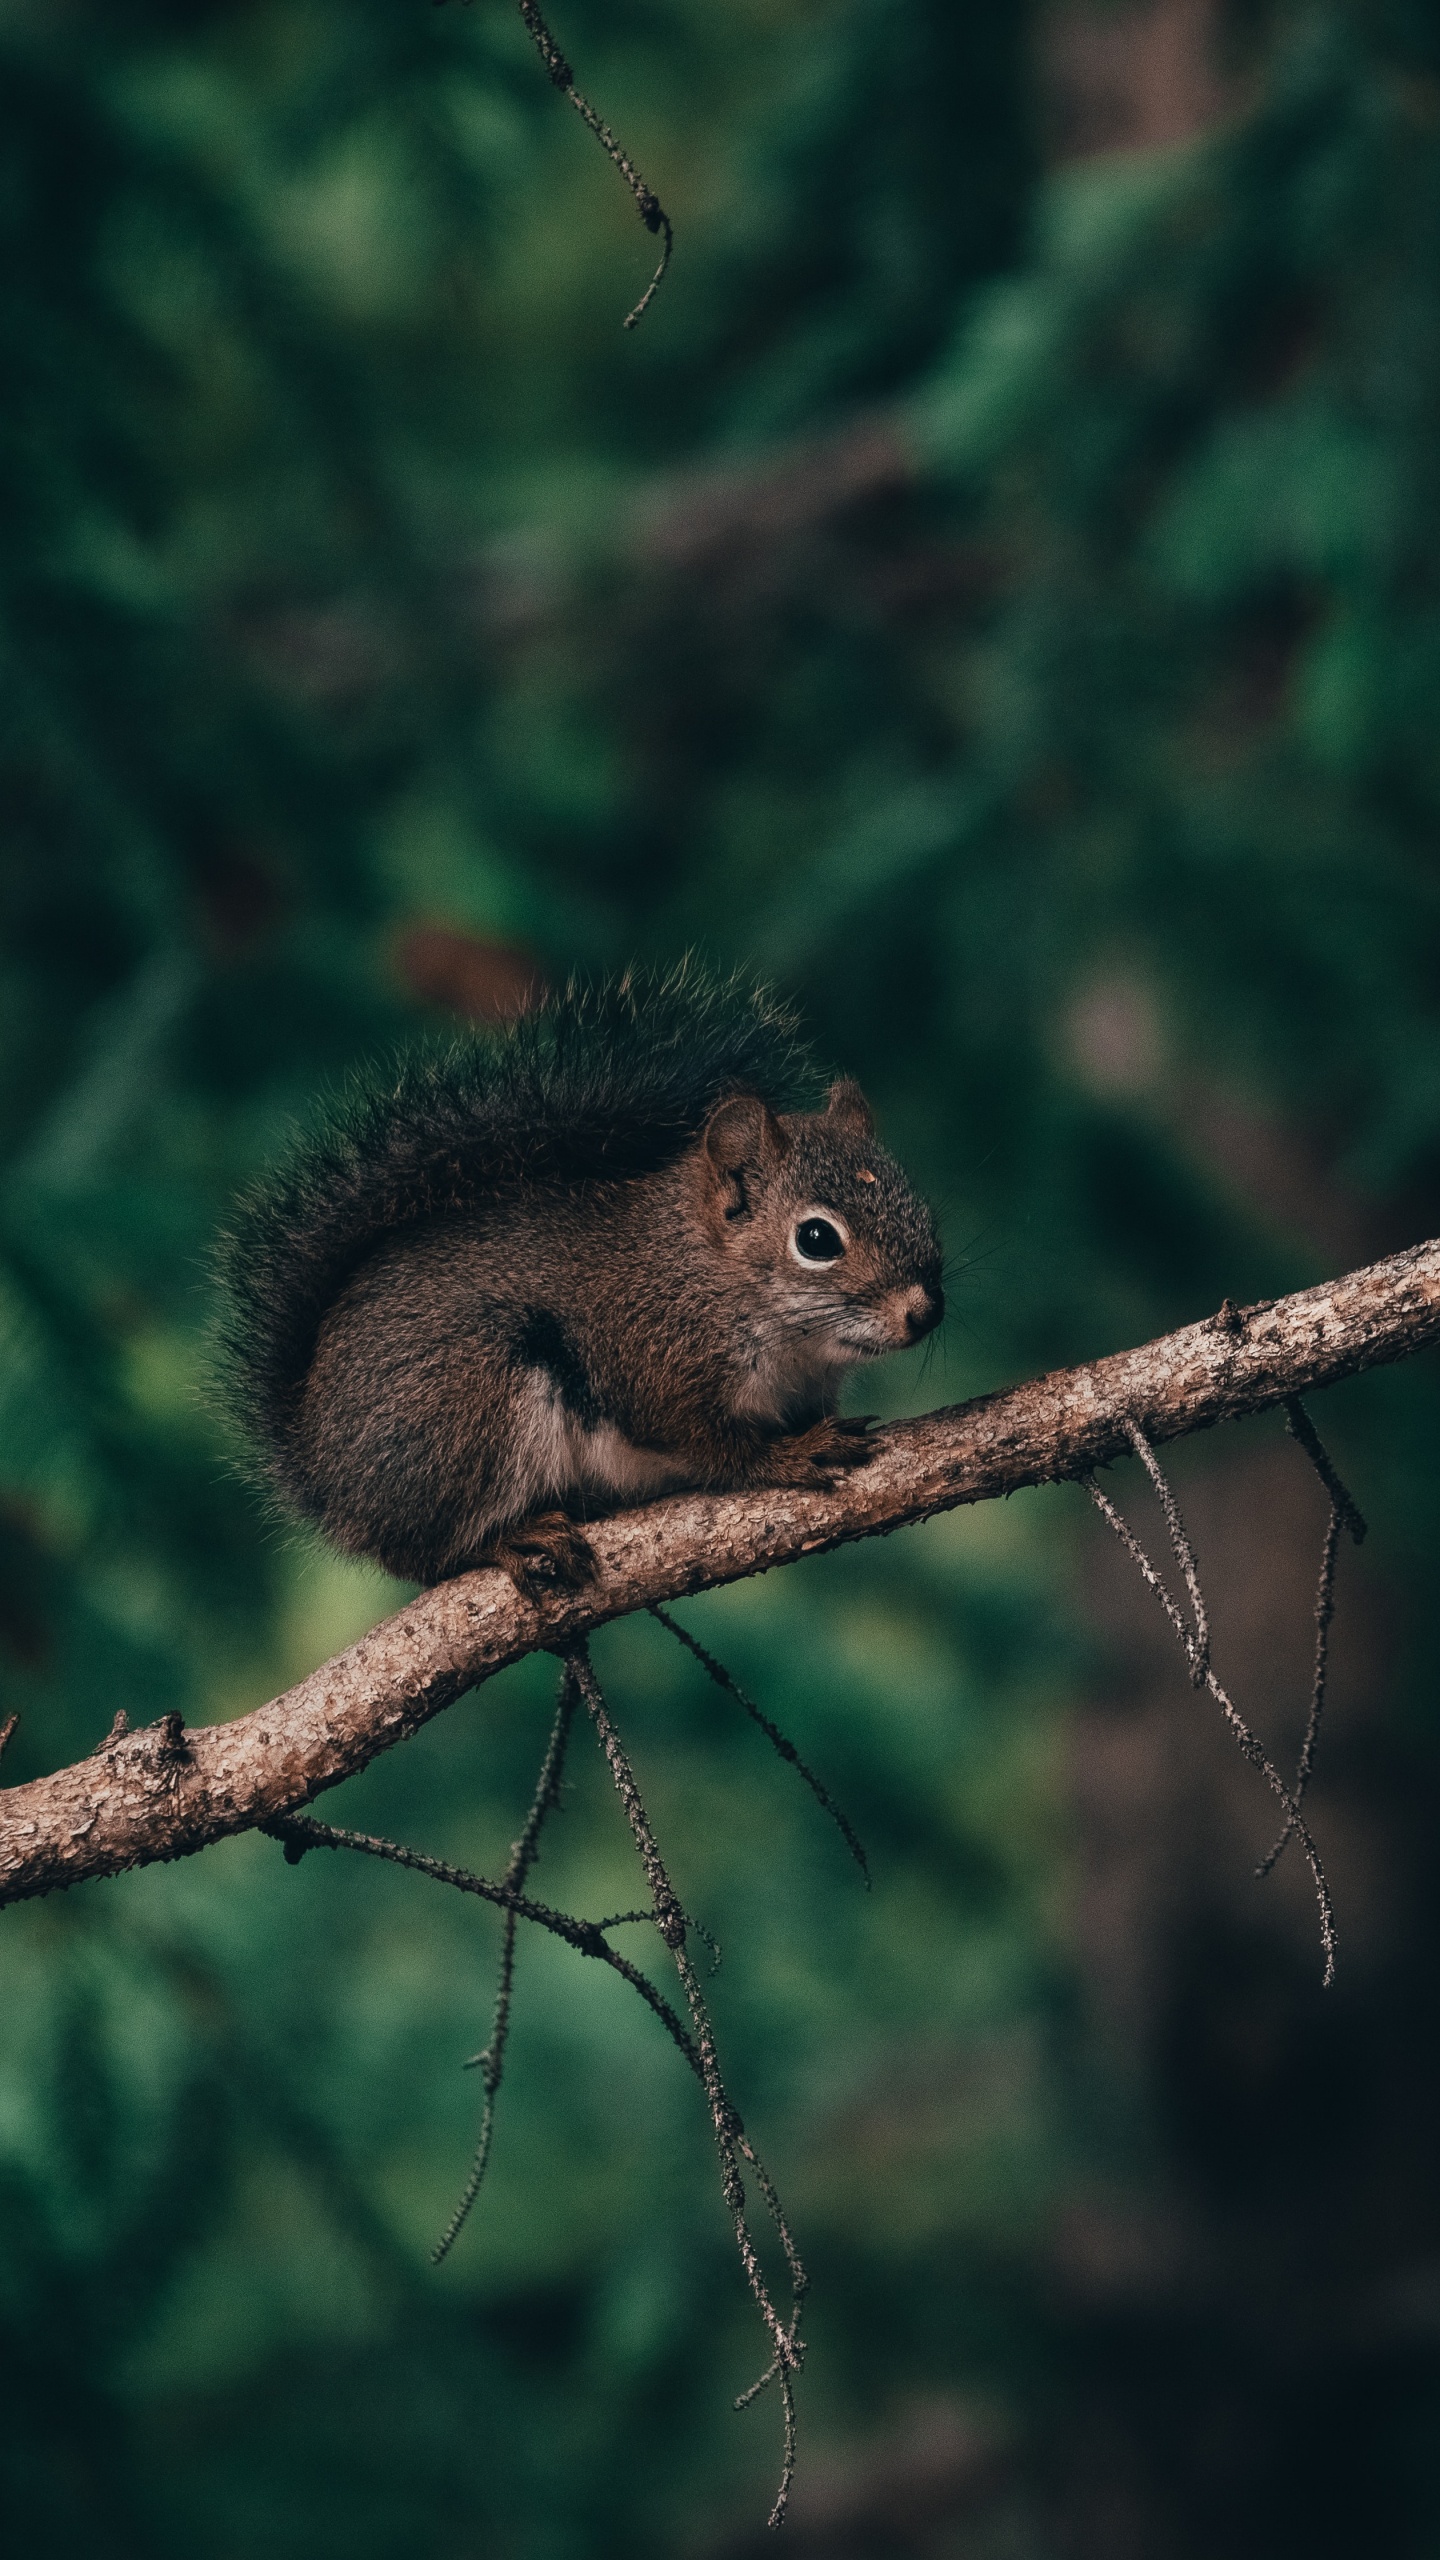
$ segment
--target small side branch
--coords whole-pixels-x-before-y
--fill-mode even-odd
[[[391,1863],[478,1898],[545,1929],[581,1954],[599,1959],[622,1977],[656,2015],[693,2070],[700,2068],[695,2048],[678,2015],[640,1970],[607,1944],[600,1922],[587,1922],[533,1900],[505,1885],[389,1840],[327,1825],[305,1816],[289,1816],[259,1827],[283,1845],[287,1862],[295,1864],[312,1849],[349,1850]]]
[[[1145,1467],[1159,1499],[1175,1556],[1184,1579],[1195,1624],[1187,1628],[1179,1605],[1133,1530],[1090,1473],[1082,1480],[1086,1491],[1160,1602],[1186,1658],[1193,1687],[1205,1689],[1221,1709],[1245,1758],[1262,1776],[1286,1809],[1285,1827],[1259,1873],[1269,1872],[1291,1834],[1298,1837],[1309,1865],[1317,1899],[1323,1955],[1323,1983],[1327,1988],[1334,1978],[1336,1942],[1332,1903],[1320,1854],[1299,1809],[1319,1730],[1319,1702],[1323,1700],[1325,1651],[1332,1597],[1334,1550],[1340,1512],[1335,1502],[1322,1570],[1318,1662],[1314,1697],[1298,1783],[1292,1793],[1215,1673],[1210,1661],[1208,1621],[1193,1551],[1171,1487],[1143,1431],[1131,1417],[1126,1434]],[[1331,1470],[1331,1478],[1358,1522],[1359,1516]]]
[[[1284,1401],[1287,1428],[1305,1451],[1328,1494],[1339,1524],[1348,1531],[1355,1545],[1362,1545],[1368,1533],[1368,1525],[1334,1467],[1299,1395],[1290,1395]]]
[[[1367,1525],[1344,1485],[1298,1396],[1285,1401],[1287,1428],[1307,1454],[1331,1500],[1323,1544],[1314,1612],[1315,1644],[1310,1705],[1298,1763],[1293,1798],[1294,1806],[1273,1846],[1256,1870],[1262,1879],[1272,1871],[1296,1829],[1296,1816],[1307,1792],[1313,1770],[1327,1692],[1330,1629],[1335,1603],[1335,1574],[1341,1532],[1347,1529],[1357,1547],[1367,1534]]]
[[[475,2061],[484,2073],[485,2103],[476,2154],[461,2197],[432,2259],[444,2258],[474,2205],[488,2162],[512,2004],[516,1924],[524,1918],[617,1972],[657,2016],[705,2092],[720,2157],[723,2189],[747,2281],[770,2336],[773,2353],[765,2371],[735,2405],[743,2409],[772,2381],[778,2381],[784,2412],[784,2453],[781,2479],[769,2521],[774,2527],[783,2522],[794,2472],[796,2433],[793,2380],[804,2358],[798,2330],[808,2278],[777,2192],[724,2086],[707,2007],[687,1945],[691,1933],[715,1943],[685,1912],[674,1891],[632,1768],[584,1646],[565,1660],[553,1725],[531,1807],[502,1879],[492,1880],[387,1839],[326,1825],[299,1815],[264,1825],[293,1865],[315,1849],[346,1850],[382,1859],[500,1907],[506,1917],[491,2043]],[[557,1801],[577,1703],[584,1700],[631,1829],[650,1892],[650,1906],[590,1923],[531,1899],[523,1889],[547,1816]],[[635,1921],[653,1924],[676,1964],[689,2014],[689,2028],[645,1974],[609,1945],[606,1931]],[[775,2228],[791,2278],[792,2316],[783,2321],[771,2298],[747,2219],[742,2160],[755,2180]]]
[[[1194,1555],[1174,1494],[1145,1434],[1131,1417],[1126,1424],[1127,1437],[1143,1464],[1159,1500],[1175,1557],[1180,1567],[1192,1613],[1193,1631],[1186,1631],[1175,1603],[1124,1526],[1111,1514],[1112,1525],[1120,1530],[1151,1586],[1161,1598],[1187,1656],[1192,1686],[1203,1686],[1209,1669],[1210,1638],[1207,1612]],[[1086,1487],[1108,1512],[1091,1477]]]
[[[734,1700],[764,1734],[780,1758],[792,1766],[838,1830],[868,1887],[871,1881],[866,1851],[844,1812],[783,1731],[742,1690],[723,1664],[664,1608],[655,1603],[650,1612],[700,1663],[712,1681]]]
[[[457,2239],[478,2196],[488,2165],[493,2138],[496,2104],[503,2073],[512,2002],[518,1912],[513,1900],[506,1909],[497,1987],[489,2043],[468,2065],[481,2070],[483,2094],[482,2119],[470,2171],[449,2222],[432,2252],[432,2263],[441,2264]],[[514,1843],[503,1882],[509,1894],[520,1895],[538,1852],[544,1823],[558,1801],[578,1693],[568,1665],[562,1672],[555,1716],[530,1809],[518,1841]],[[601,1933],[615,1922],[596,1924]]]
[[[753,2297],[772,2341],[772,2361],[736,2405],[744,2408],[773,2380],[778,2382],[784,2414],[784,2450],[781,2479],[768,2523],[777,2528],[785,2516],[795,2465],[796,2425],[793,2380],[804,2358],[798,2330],[808,2279],[775,2189],[751,2145],[723,2081],[707,2006],[687,1945],[687,1923],[662,1858],[634,1772],[585,1649],[581,1645],[568,1658],[614,1780],[650,1890],[653,1920],[673,1959],[683,1987],[700,2074],[709,2105],[721,2168],[722,2191],[732,2219],[739,2256]],[[781,2244],[791,2277],[792,2312],[784,2322],[771,2299],[748,2223],[742,2157],[754,2175]]]
[[[552,84],[568,99],[620,175],[635,201],[636,209],[648,233],[662,238],[662,254],[648,287],[621,324],[627,331],[635,328],[654,299],[666,275],[674,246],[672,223],[661,202],[608,126],[575,83],[572,68],[554,36],[536,0],[518,0],[519,12]]]
[[[663,238],[661,257],[649,285],[622,324],[626,330],[634,330],[655,297],[665,277],[673,249],[672,222],[652,189],[618,142],[611,129],[576,86],[570,64],[556,42],[536,0],[519,0],[520,13],[552,82],[564,94],[590,130],[632,194],[640,217],[649,234]]]

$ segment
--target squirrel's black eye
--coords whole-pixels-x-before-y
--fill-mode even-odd
[[[806,1263],[825,1264],[837,1259],[845,1253],[845,1241],[836,1227],[828,1219],[811,1217],[800,1222],[795,1231],[794,1244],[797,1257]]]

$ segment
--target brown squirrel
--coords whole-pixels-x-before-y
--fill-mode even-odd
[[[425,1584],[486,1562],[501,1565],[527,1594],[589,1578],[594,1559],[577,1521],[682,1487],[816,1486],[867,1457],[866,1425],[833,1412],[846,1370],[927,1335],[943,1315],[940,1248],[930,1212],[875,1139],[870,1111],[853,1081],[832,1083],[822,1110],[793,1020],[763,990],[682,971],[567,992],[502,1031],[417,1060],[347,1098],[244,1203],[222,1250],[222,1345],[231,1407],[259,1450],[271,1485],[342,1548]]]

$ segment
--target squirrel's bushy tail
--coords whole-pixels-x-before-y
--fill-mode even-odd
[[[219,1388],[232,1418],[271,1460],[283,1454],[324,1315],[368,1254],[390,1234],[423,1218],[466,1209],[525,1184],[561,1186],[652,1171],[678,1155],[727,1093],[754,1090],[779,1110],[810,1099],[815,1075],[792,1014],[764,989],[738,977],[719,980],[686,963],[666,976],[632,972],[615,981],[571,986],[510,1026],[393,1060],[383,1074],[354,1080],[241,1202],[216,1256],[222,1296],[217,1335]]]

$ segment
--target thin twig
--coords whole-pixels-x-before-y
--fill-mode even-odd
[[[653,235],[664,235],[660,261],[646,291],[622,323],[626,330],[634,330],[653,300],[665,276],[673,249],[673,227],[660,201],[616,139],[611,129],[575,85],[571,66],[556,43],[536,0],[518,0],[519,11],[553,84],[566,95],[630,190],[645,228]]]
[[[1332,1503],[1357,1547],[1368,1535],[1368,1525],[1334,1465],[1299,1395],[1285,1397],[1284,1406],[1287,1428],[1304,1449],[1331,1498]]]
[[[652,2010],[693,2069],[699,2072],[699,2058],[692,2039],[675,2011],[644,1973],[606,1943],[598,1923],[577,1919],[476,1874],[388,1840],[327,1825],[303,1815],[284,1815],[257,1827],[282,1844],[288,1861],[295,1864],[311,1849],[348,1849],[387,1861],[483,1899],[549,1931],[582,1954],[599,1959],[626,1980]]]
[[[777,2193],[724,2088],[703,1996],[684,1941],[691,1924],[674,1896],[632,1774],[589,1663],[572,1656],[565,1667],[554,1727],[530,1815],[504,1881],[496,1882],[386,1839],[339,1829],[306,1816],[286,1816],[260,1827],[281,1843],[291,1864],[315,1848],[349,1849],[393,1863],[498,1905],[512,1922],[523,1917],[607,1964],[637,1991],[664,2026],[707,2095],[721,2155],[726,2197],[734,2219],[742,2264],[775,2346],[771,2366],[734,2405],[744,2407],[772,2380],[778,2377],[786,2419],[782,2475],[769,2523],[782,2523],[794,2472],[796,2436],[792,2375],[804,2358],[797,2330],[808,2280]],[[602,1922],[585,1922],[533,1900],[517,1889],[527,1841],[533,1849],[559,1784],[577,1691],[585,1697],[628,1814],[653,1895],[649,1911],[618,1914]],[[644,1974],[605,1942],[602,1930],[643,1918],[659,1928],[676,1959],[695,2033],[688,2032],[675,2010]],[[737,2150],[751,2169],[772,2217],[791,2276],[794,2307],[789,2325],[782,2324],[770,2301],[744,2214],[744,2190],[735,2161]],[[487,2113],[469,2182],[436,2259],[454,2238],[483,2175],[499,2072],[487,2069],[498,2042],[503,2062],[514,1949],[507,1933],[511,1969],[503,1963],[491,2046],[473,2061],[486,2072]]]
[[[685,1918],[654,1836],[634,1772],[615,1727],[585,1646],[576,1646],[569,1656],[628,1821],[650,1890],[656,1926],[670,1950],[684,1990],[721,2165],[722,2192],[731,2214],[740,2261],[774,2349],[771,2365],[737,2405],[746,2405],[772,2378],[778,2382],[784,2411],[784,2452],[781,2478],[769,2521],[775,2527],[783,2521],[794,2471],[796,2435],[793,2377],[804,2359],[798,2327],[807,2279],[776,2191],[751,2147],[722,2079],[706,2003],[687,1947]],[[778,2234],[792,2279],[793,2307],[789,2322],[783,2322],[770,2297],[747,2220],[745,2189],[737,2154],[751,2166]]]
[[[1330,1499],[1314,1610],[1315,1646],[1311,1699],[1298,1764],[1293,1800],[1297,1807],[1303,1802],[1312,1774],[1327,1691],[1330,1629],[1334,1609],[1335,1575],[1341,1529],[1347,1529],[1357,1547],[1367,1534],[1367,1525],[1343,1482],[1299,1397],[1285,1400],[1286,1427],[1307,1454]],[[1295,1830],[1290,1817],[1256,1872],[1262,1878],[1273,1870]]]
[[[1323,1983],[1328,1988],[1334,1977],[1336,1945],[1332,1903],[1322,1861],[1296,1800],[1199,1647],[1206,1625],[1202,1602],[1195,1634],[1186,1628],[1180,1609],[1137,1537],[1101,1489],[1092,1472],[1079,1479],[1161,1603],[1183,1650],[1194,1680],[1197,1662],[1200,1667],[1198,1681],[1221,1709],[1245,1758],[1264,1778],[1285,1808],[1288,1823],[1302,1844],[1316,1894],[1323,1954]],[[1162,1504],[1178,1557],[1192,1556],[1173,1493],[1137,1423],[1126,1421],[1127,1435],[1143,1458],[1147,1451],[1152,1482],[1165,1483]]]
[[[1128,1523],[1112,1504],[1093,1474],[1086,1473],[1079,1480],[1130,1556],[1147,1584],[1159,1599],[1189,1664],[1193,1664],[1194,1639],[1171,1592]]]
[[[0,1758],[2,1758],[19,1724],[19,1715],[17,1711],[8,1716],[0,1725]]]
[[[481,2124],[469,2173],[446,2228],[431,2253],[434,2265],[441,2263],[457,2239],[474,2204],[486,2173],[493,2137],[496,2102],[502,2078],[510,2018],[518,1915],[512,1902],[505,1912],[502,1945],[489,2044],[468,2066],[481,2070],[484,2095]],[[532,1802],[519,1838],[514,1842],[503,1882],[512,1893],[519,1893],[538,1853],[542,1829],[559,1796],[565,1758],[579,1696],[567,1666],[562,1672],[553,1722]]]
[[[712,1975],[719,1971],[723,1958],[723,1950],[711,1931],[691,1915],[685,1914],[687,1932],[700,1938],[706,1946],[711,1958],[710,1970]],[[611,1916],[596,1925],[606,1930],[623,1925],[642,1923],[653,1927],[655,1918],[653,1909],[648,1908]]]
[[[794,1767],[822,1809],[836,1825],[868,1888],[871,1882],[866,1852],[844,1812],[786,1735],[739,1686],[725,1666],[659,1603],[651,1605],[649,1613],[673,1634],[701,1664],[713,1682],[734,1699],[768,1739],[779,1756]]]
[[[1297,1767],[1292,1810],[1268,1853],[1257,1865],[1256,1876],[1263,1879],[1272,1872],[1295,1830],[1296,1815],[1306,1793],[1312,1773],[1325,1702],[1328,1673],[1329,1633],[1334,1607],[1335,1566],[1342,1523],[1340,1512],[1332,1506],[1326,1524],[1315,1606],[1315,1646],[1310,1705]]]
[[[1162,1507],[1173,1550],[1184,1577],[1194,1620],[1194,1637],[1185,1643],[1190,1662],[1192,1686],[1202,1686],[1209,1661],[1209,1634],[1208,1619],[1195,1557],[1173,1491],[1144,1432],[1133,1417],[1126,1417],[1124,1426],[1132,1446],[1141,1459]]]

